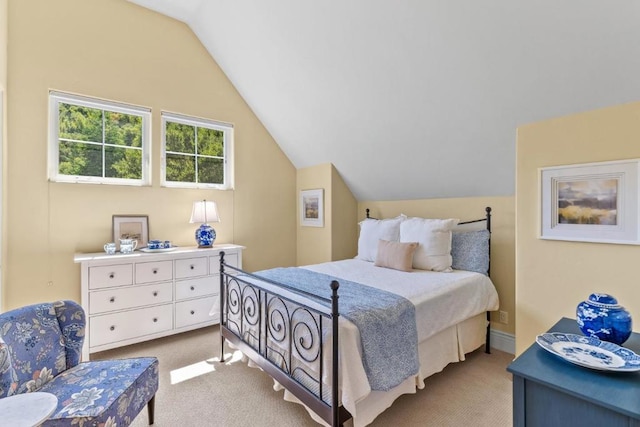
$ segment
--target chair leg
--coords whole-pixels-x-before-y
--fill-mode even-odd
[[[154,424],[154,417],[155,397],[155,393],[154,395],[149,401],[147,405],[149,422],[149,426]]]

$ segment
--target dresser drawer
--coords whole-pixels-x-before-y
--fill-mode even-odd
[[[235,267],[239,267],[238,257],[238,253],[225,253],[225,263]],[[220,269],[219,256],[210,257],[210,268],[211,274],[219,274]],[[233,274],[236,272],[232,270],[228,271],[229,274]]]
[[[172,301],[172,282],[165,282],[163,283],[141,286],[135,286],[120,288],[94,291],[89,294],[90,308],[90,314],[95,314],[118,310],[144,306],[148,305],[164,303]]]
[[[208,274],[207,265],[207,257],[197,257],[199,258],[178,259],[175,261],[176,265],[176,278],[178,279],[196,277],[200,276],[204,276]]]
[[[123,312],[96,316],[91,317],[89,330],[90,346],[93,347],[125,340],[166,331],[171,330],[173,325],[172,304],[165,304],[167,305],[156,306]]]
[[[100,266],[89,267],[89,289],[97,289],[127,285],[131,285],[133,282],[133,278],[132,274],[133,268],[133,264],[122,264],[118,265]]]
[[[219,294],[219,280],[209,276],[200,278],[180,281],[176,281],[176,289],[175,296],[176,300],[181,300],[215,294]]]
[[[180,302],[175,304],[175,316],[176,320],[175,325],[175,329],[206,322],[211,322],[217,319],[217,317],[211,316],[209,314],[218,296],[213,296],[200,299]]]
[[[135,278],[136,283],[146,283],[172,280],[173,274],[172,261],[157,261],[151,262],[137,263],[135,269]]]

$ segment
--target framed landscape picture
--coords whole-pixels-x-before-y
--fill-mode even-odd
[[[540,238],[545,239],[626,244],[640,244],[639,227],[638,187],[639,159],[541,168],[539,173],[541,186],[541,221]]]
[[[148,215],[113,215],[112,220],[113,241],[116,243],[116,247],[120,250],[119,239],[132,239],[137,240],[137,249],[142,248],[147,246],[149,235]]]
[[[300,194],[300,202],[301,226],[324,227],[323,206],[323,189],[315,189],[311,190],[303,190]]]

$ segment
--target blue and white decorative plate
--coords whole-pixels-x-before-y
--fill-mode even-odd
[[[593,369],[607,371],[627,372],[640,371],[640,356],[628,349],[619,346],[613,343],[599,340],[597,337],[591,337],[580,335],[554,332],[542,334],[536,337],[536,342],[544,349],[574,364]]]

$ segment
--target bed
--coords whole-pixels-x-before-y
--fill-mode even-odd
[[[485,351],[490,352],[489,312],[498,309],[498,295],[489,277],[491,208],[486,208],[485,218],[462,222],[453,219],[437,220],[401,216],[383,220],[367,217],[361,224],[357,258],[295,268],[279,268],[250,273],[226,264],[222,252],[220,258],[220,302],[221,360],[224,361],[224,341],[243,352],[251,362],[272,376],[278,389],[284,389],[284,399],[303,404],[313,419],[324,425],[339,426],[349,420],[357,427],[368,425],[398,397],[424,387],[424,379],[441,370],[450,363],[465,360],[465,354],[485,345]],[[467,229],[479,225],[481,229]]]

